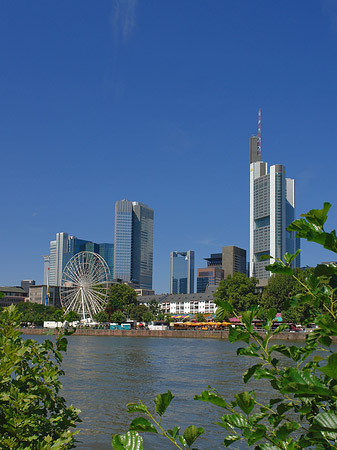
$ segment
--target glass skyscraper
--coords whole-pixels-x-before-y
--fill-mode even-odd
[[[115,239],[114,262],[114,278],[133,283],[143,289],[152,289],[153,253],[153,227],[154,211],[145,204],[138,202],[134,202],[124,199],[115,203]]]
[[[186,252],[179,252],[175,251],[170,253],[170,294],[177,294],[179,293],[184,294],[194,293],[194,251],[190,250]]]
[[[294,188],[294,180],[285,177],[285,166],[278,164],[272,165],[268,174],[268,163],[261,161],[261,138],[260,131],[258,136],[254,136],[250,138],[250,258],[249,263],[250,275],[260,279],[269,279],[270,273],[264,269],[270,263],[270,259],[264,260],[262,256],[267,255],[281,259],[286,252],[293,253],[299,248],[299,239],[295,238],[295,233],[286,230],[287,226],[294,220],[295,207]],[[293,263],[294,267],[300,267],[300,257],[298,256]]]

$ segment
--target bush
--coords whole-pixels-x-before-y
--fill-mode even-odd
[[[22,339],[19,329],[20,323],[20,316],[15,307],[11,306],[0,311],[0,448],[15,450],[48,450],[69,449],[74,447],[76,432],[70,431],[80,420],[78,415],[79,411],[72,406],[67,407],[65,399],[58,394],[62,386],[59,377],[64,374],[60,367],[62,359],[62,352],[66,351],[67,341],[63,334],[58,336],[55,343],[48,339],[41,344],[31,339]]]

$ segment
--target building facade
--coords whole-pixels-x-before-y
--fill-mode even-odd
[[[210,266],[206,268],[201,268],[197,269],[197,293],[201,293],[205,292],[208,286],[217,286],[220,282],[220,281],[224,279],[224,270],[220,267],[214,266]]]
[[[271,261],[263,258],[266,254],[276,258],[282,258],[286,252],[293,253],[299,248],[299,239],[295,238],[295,233],[287,231],[287,227],[294,219],[295,213],[294,180],[285,177],[285,167],[279,164],[271,165],[268,173],[268,163],[261,161],[260,112],[259,115],[259,134],[250,138],[250,251],[249,264],[250,276],[260,279],[269,279],[270,273],[264,269]],[[300,256],[294,260],[293,267],[300,267]]]
[[[182,294],[169,294],[153,295],[139,296],[137,300],[142,304],[149,305],[151,301],[155,300],[158,303],[161,310],[164,314],[177,315],[188,315],[192,316],[196,314],[201,313],[207,316],[211,315],[215,318],[216,307],[214,299],[215,286],[209,286],[204,293]]]
[[[138,202],[133,202],[124,199],[116,202],[115,209],[115,232],[114,265],[114,278],[133,283],[141,289],[152,289],[153,257],[153,229],[154,211],[145,204]]]
[[[185,252],[179,252],[175,251],[170,253],[170,294],[187,294],[194,293],[194,260],[195,258],[194,251],[190,250]]]
[[[239,272],[247,275],[247,265],[246,250],[235,246],[223,246],[222,249],[222,268],[224,272],[224,278],[225,280],[230,274],[231,276],[235,273]]]
[[[97,244],[91,241],[83,240],[64,232],[56,233],[56,239],[50,242],[50,254],[43,256],[44,260],[44,285],[55,286],[61,286],[62,273],[66,265],[73,256],[78,253],[84,251],[88,251],[100,254],[106,261],[112,275],[113,272],[113,257],[114,245],[105,243],[103,244]]]

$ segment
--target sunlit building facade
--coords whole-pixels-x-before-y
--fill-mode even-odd
[[[130,201],[126,200],[117,201],[115,207],[115,231],[114,264],[114,278],[133,283],[138,287],[142,289],[152,289],[153,255],[153,231],[154,211],[143,203]]]
[[[250,138],[250,255],[249,264],[250,276],[261,280],[269,278],[270,274],[265,268],[269,264],[276,258],[282,258],[286,252],[293,253],[299,248],[299,239],[295,238],[295,233],[287,231],[288,225],[294,220],[295,214],[295,195],[294,180],[285,177],[285,166],[278,164],[270,166],[270,169],[268,173],[268,163],[261,161],[261,153],[260,136],[254,136]],[[300,257],[298,256],[293,263],[294,267],[300,267]],[[264,255],[270,255],[274,259],[264,259]]]

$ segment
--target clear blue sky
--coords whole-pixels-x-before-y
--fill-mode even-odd
[[[295,178],[297,216],[328,201],[333,204],[328,229],[337,225],[336,179],[337,153],[337,2],[333,0],[285,0],[277,2],[266,0],[102,0],[14,1],[2,0],[0,4],[0,45],[1,65],[0,140],[1,158],[0,285],[17,285],[23,279],[33,278],[40,284],[43,280],[43,255],[49,253],[49,243],[60,230],[96,242],[113,242],[115,201],[125,198],[146,203],[155,210],[154,245],[154,288],[158,293],[169,290],[169,255],[171,251],[195,250],[197,267],[204,267],[203,259],[227,244],[249,249],[249,137],[257,132],[257,111],[262,108],[262,159],[272,164],[285,164],[288,177]],[[314,244],[303,245],[302,265],[313,265],[321,261],[337,259]]]

